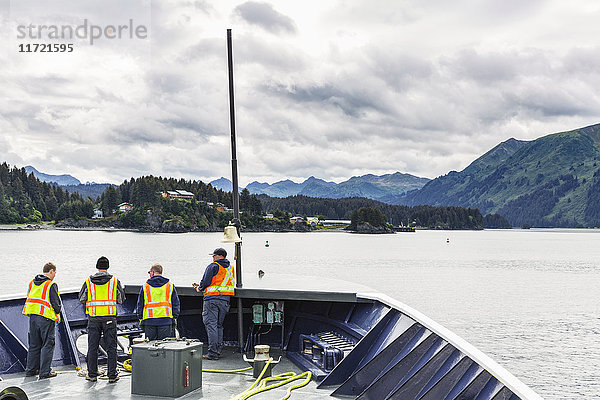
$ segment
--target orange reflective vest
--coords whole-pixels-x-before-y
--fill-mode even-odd
[[[29,285],[28,293],[24,308],[22,313],[25,315],[29,315],[36,314],[57,322],[60,322],[60,315],[56,314],[50,302],[50,289],[52,285],[57,283],[50,280],[45,281],[37,286],[32,279]]]
[[[152,287],[147,283],[143,286],[144,302],[143,316],[142,320],[153,318],[173,317],[171,297],[173,290],[173,286],[169,281],[165,285],[158,287]]]
[[[89,316],[113,316],[117,314],[117,285],[118,281],[116,277],[112,277],[106,284],[98,285],[91,282],[91,277],[86,280],[87,291],[86,312]]]
[[[218,272],[212,279],[211,283],[204,291],[204,296],[219,295],[227,295],[232,296],[234,295],[235,283],[234,267],[230,265],[227,269],[217,262],[216,263],[219,267]]]

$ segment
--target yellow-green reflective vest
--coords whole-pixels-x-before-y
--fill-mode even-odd
[[[116,277],[112,277],[106,284],[98,285],[91,282],[91,277],[86,280],[87,291],[86,312],[89,316],[113,316],[117,314],[117,283],[118,281]]]
[[[164,285],[159,287],[152,287],[147,283],[143,286],[144,302],[143,315],[142,320],[153,318],[173,317],[172,310],[172,306],[171,297],[173,289],[172,283],[168,282]]]
[[[50,298],[50,287],[56,283],[50,280],[47,280],[37,286],[32,280],[30,283],[27,297],[23,311],[23,315],[29,315],[36,314],[57,322],[60,322],[60,315],[56,314],[49,300]]]

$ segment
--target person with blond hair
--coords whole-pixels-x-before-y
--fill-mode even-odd
[[[142,322],[145,335],[148,340],[160,340],[170,337],[174,337],[175,322],[179,315],[180,311],[180,302],[174,285],[166,278],[162,276],[163,268],[159,263],[151,266],[148,272],[150,277],[142,287],[138,296],[137,307],[137,311],[138,317]]]

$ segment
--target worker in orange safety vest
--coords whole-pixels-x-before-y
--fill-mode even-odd
[[[193,285],[196,291],[203,293],[203,311],[202,315],[208,338],[208,349],[207,354],[202,358],[210,360],[217,360],[220,356],[223,349],[223,322],[225,317],[229,310],[230,304],[230,299],[234,296],[235,282],[235,273],[234,268],[226,258],[227,254],[226,250],[222,248],[217,248],[210,254],[213,258],[213,262],[207,266],[200,284]]]
[[[39,274],[30,282],[26,301],[22,314],[29,316],[29,328],[28,339],[29,345],[25,375],[32,376],[39,374],[39,379],[54,377],[58,374],[50,369],[55,345],[55,324],[60,321],[61,302],[57,284],[53,281],[56,275],[56,266],[48,261],[43,268],[43,274]]]

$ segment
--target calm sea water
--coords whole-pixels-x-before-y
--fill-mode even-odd
[[[243,239],[243,268],[249,278],[261,269],[268,273],[303,274],[307,276],[339,278],[369,286],[398,299],[438,321],[486,353],[547,399],[579,399],[600,398],[600,230],[487,230],[478,232],[464,231],[422,231],[392,235],[357,235],[339,232],[293,233],[245,233]],[[94,271],[95,261],[102,254],[111,260],[111,270],[125,283],[139,284],[146,279],[148,267],[157,262],[163,265],[166,274],[178,285],[187,285],[200,279],[204,268],[212,258],[207,254],[220,245],[221,233],[153,234],[126,232],[49,231],[0,231],[1,295],[15,294],[24,295],[28,282],[46,261],[53,261],[58,267],[57,281],[62,289],[78,288],[88,274]],[[263,246],[268,239],[270,247]]]

